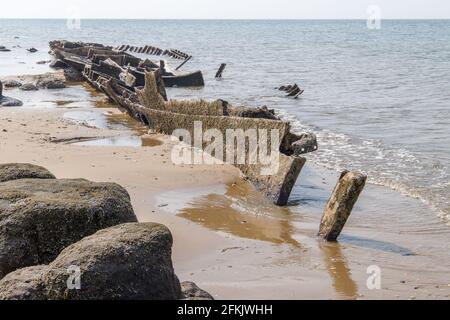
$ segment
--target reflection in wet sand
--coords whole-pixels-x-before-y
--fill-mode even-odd
[[[356,299],[358,296],[358,288],[356,284],[351,277],[351,271],[348,266],[348,262],[343,254],[339,243],[331,243],[321,242],[319,246],[324,255],[326,267],[329,273],[333,283],[333,286],[338,294],[342,296],[345,299]]]
[[[247,182],[243,181],[236,184],[228,185],[225,194],[211,194],[194,199],[184,206],[179,212],[179,216],[214,230],[226,232],[239,237],[259,240],[271,242],[277,244],[282,244],[287,243],[299,247],[300,245],[292,236],[294,228],[289,219],[290,214],[287,209],[276,207],[255,191]]]

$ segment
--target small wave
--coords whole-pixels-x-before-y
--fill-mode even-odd
[[[441,218],[450,225],[450,191],[449,184],[450,176],[447,167],[433,159],[427,159],[414,154],[407,149],[390,147],[383,144],[380,140],[360,139],[305,124],[301,122],[294,116],[282,110],[277,110],[282,118],[290,121],[295,132],[313,131],[317,136],[319,141],[319,151],[308,155],[308,159],[317,165],[336,171],[341,171],[345,169],[358,170],[368,175],[368,182],[377,185],[384,186],[399,192],[403,195],[418,199],[431,208]]]

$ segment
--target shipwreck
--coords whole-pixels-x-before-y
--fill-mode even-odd
[[[278,169],[274,174],[261,174],[261,164],[246,162],[237,164],[232,162],[257,189],[273,201],[276,205],[283,206],[287,204],[292,190],[306,160],[302,155],[317,150],[317,141],[314,134],[306,133],[299,135],[292,132],[290,123],[282,120],[276,116],[274,111],[265,107],[251,108],[243,106],[234,106],[223,100],[210,101],[200,100],[169,100],[165,88],[173,86],[203,86],[204,82],[201,72],[188,73],[170,72],[165,62],[161,60],[159,64],[149,59],[143,59],[128,53],[152,54],[158,56],[166,55],[182,61],[181,66],[193,57],[176,49],[164,50],[152,46],[136,47],[125,45],[113,48],[98,44],[76,43],[64,41],[50,42],[51,52],[65,64],[81,73],[83,78],[95,88],[102,91],[124,111],[156,132],[172,135],[175,130],[182,129],[194,133],[195,123],[202,122],[204,129],[216,129],[223,133],[229,129],[253,129],[257,132],[275,130],[279,133],[277,149]],[[252,153],[246,143],[246,153]]]

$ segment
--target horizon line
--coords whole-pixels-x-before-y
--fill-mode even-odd
[[[203,21],[246,21],[250,20],[257,21],[271,20],[276,21],[327,21],[338,20],[347,21],[351,20],[356,21],[366,21],[366,18],[118,18],[92,17],[87,18],[79,18],[82,20],[139,20],[143,21],[148,20],[180,20]],[[67,17],[42,17],[34,18],[28,17],[24,18],[18,17],[7,17],[9,18],[0,17],[0,20],[67,20]],[[382,21],[397,20],[431,20],[429,21],[438,20],[450,20],[450,16],[449,18],[385,18],[381,19]]]

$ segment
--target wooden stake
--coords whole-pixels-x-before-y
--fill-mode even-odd
[[[351,213],[352,209],[365,185],[367,178],[367,176],[357,172],[344,171],[341,176],[330,198],[324,211],[320,227],[319,236],[323,238],[327,241],[336,241],[340,234]]]
[[[222,76],[222,74],[226,66],[226,64],[224,63],[222,63],[219,69],[216,74],[215,78],[221,78]]]

